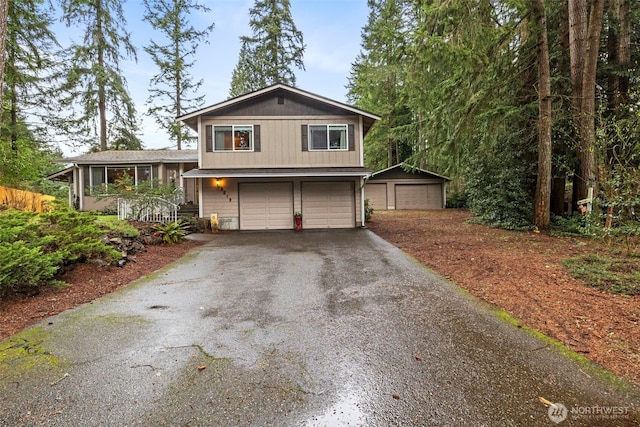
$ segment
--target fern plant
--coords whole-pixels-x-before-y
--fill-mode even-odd
[[[165,244],[172,245],[181,241],[188,233],[189,224],[187,224],[179,220],[178,222],[160,223],[154,225],[153,228],[162,238],[162,240]]]

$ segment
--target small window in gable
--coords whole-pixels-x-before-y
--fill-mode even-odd
[[[349,150],[347,125],[309,125],[308,127],[309,151],[321,150]]]

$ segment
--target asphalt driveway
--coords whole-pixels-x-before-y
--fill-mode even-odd
[[[219,235],[172,266],[102,299],[51,318],[0,345],[0,426],[303,426],[370,425],[515,426],[638,425],[640,391],[571,356],[562,355],[556,347],[513,325],[367,230],[342,231],[239,233]],[[540,397],[559,404],[550,413]]]

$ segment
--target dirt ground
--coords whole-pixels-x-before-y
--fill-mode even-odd
[[[377,234],[480,299],[508,313],[523,324],[559,341],[571,349],[622,377],[640,385],[640,296],[629,297],[610,294],[587,286],[570,276],[560,261],[571,256],[605,250],[601,245],[590,240],[567,237],[551,237],[541,233],[500,230],[466,222],[472,215],[466,210],[444,210],[440,211],[377,211],[367,226]]]
[[[509,232],[466,222],[471,216],[467,210],[445,210],[441,211],[377,211],[368,225],[371,230],[480,299],[507,312],[525,325],[553,338],[618,375],[640,385],[640,296],[628,297],[614,295],[589,287],[569,276],[560,261],[570,256],[603,250],[591,241],[573,238],[557,238],[531,232]],[[179,258],[201,242],[189,241],[173,246],[147,246],[147,252],[137,254],[135,263],[129,263],[122,268],[112,266],[100,267],[95,264],[83,264],[60,278],[71,285],[61,289],[43,289],[37,296],[17,296],[0,302],[0,341],[48,316],[90,301],[154,271]]]

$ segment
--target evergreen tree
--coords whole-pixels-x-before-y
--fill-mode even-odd
[[[138,129],[135,106],[127,90],[126,83],[119,66],[120,61],[127,58],[136,58],[136,52],[125,29],[126,22],[123,12],[121,0],[62,0],[63,20],[68,26],[77,25],[85,29],[82,44],[73,44],[70,49],[70,66],[66,76],[66,96],[62,98],[63,104],[72,108],[72,115],[66,121],[69,135],[81,142],[101,151],[108,149],[111,142],[124,136],[126,140],[124,145],[131,148],[139,148],[141,144],[136,135]]]
[[[148,111],[155,119],[157,124],[167,132],[171,140],[175,141],[178,150],[182,149],[182,144],[196,139],[184,124],[177,122],[174,118],[182,115],[184,111],[201,107],[204,102],[204,95],[189,97],[191,94],[195,94],[202,84],[203,80],[195,81],[188,72],[195,62],[188,59],[195,56],[200,41],[208,42],[206,38],[214,27],[213,23],[199,31],[188,22],[189,15],[196,12],[209,13],[210,9],[193,0],[144,0],[146,11],[144,19],[160,32],[166,42],[162,44],[153,41],[145,49],[159,69],[159,73],[151,78],[150,95],[147,101],[150,105]]]
[[[256,0],[254,7],[250,9],[250,25],[253,35],[249,37],[245,36],[241,37],[242,45],[238,62],[233,72],[230,91],[231,96],[238,96],[277,83],[287,84],[292,86],[296,86],[296,78],[292,66],[304,71],[303,56],[304,50],[303,35],[296,27],[291,15],[289,0]]]
[[[6,37],[8,29],[8,6],[9,0],[1,0],[0,3],[0,99],[2,99],[3,86],[6,55],[5,56]]]
[[[9,2],[8,16],[9,24],[7,33],[5,70],[4,107],[8,112],[7,117],[9,121],[5,127],[8,136],[13,144],[19,138],[23,123],[18,123],[20,114],[28,114],[32,116],[37,116],[43,113],[40,107],[46,104],[51,105],[52,91],[55,81],[52,70],[56,67],[53,50],[58,44],[50,28],[52,21],[50,14],[45,8],[45,2],[41,0],[26,0],[18,2]]]
[[[415,143],[394,132],[412,121],[411,113],[406,107],[402,94],[403,81],[406,79],[404,50],[406,46],[406,36],[410,19],[405,19],[411,11],[404,7],[402,0],[368,0],[370,11],[367,25],[362,30],[362,51],[352,66],[352,70],[348,85],[350,102],[363,109],[380,115],[382,119],[367,137],[365,144],[365,159],[367,165],[375,170],[386,168],[402,162],[411,156]]]
[[[53,171],[50,163],[52,152],[47,145],[46,129],[36,124],[42,105],[51,105],[52,70],[55,66],[53,48],[58,45],[50,28],[52,20],[43,0],[8,1],[5,68],[3,97],[2,126],[0,133],[0,184],[16,187],[28,187],[46,173]],[[27,115],[31,120],[29,124],[26,120]]]

